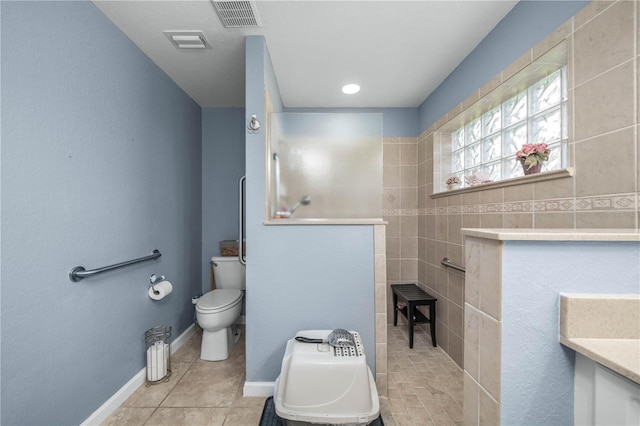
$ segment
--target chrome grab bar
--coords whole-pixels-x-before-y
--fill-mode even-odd
[[[244,193],[244,189],[246,180],[246,176],[242,176],[239,181],[239,224],[238,247],[238,259],[242,265],[246,265],[246,260],[244,256]]]
[[[69,277],[71,281],[76,282],[80,281],[81,279],[95,275],[111,270],[126,266],[145,261],[158,259],[161,255],[160,250],[154,249],[151,255],[146,256],[131,260],[87,271],[83,266],[77,266],[71,269],[69,273]]]
[[[448,257],[444,257],[441,262],[441,264],[445,266],[459,271],[464,273],[466,272],[464,267],[451,263],[449,258]]]
[[[280,162],[278,153],[273,153],[273,159],[275,163],[274,169],[275,179],[275,208],[272,209],[275,211],[280,211]]]

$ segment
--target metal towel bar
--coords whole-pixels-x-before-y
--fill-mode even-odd
[[[84,267],[80,266],[73,267],[69,273],[69,277],[71,281],[75,282],[79,281],[84,278],[99,274],[111,270],[149,260],[155,260],[161,256],[160,250],[154,249],[150,255],[127,261],[87,271]]]
[[[449,258],[448,257],[444,257],[440,263],[446,267],[447,267],[460,271],[464,273],[466,272],[464,267],[451,263]]]

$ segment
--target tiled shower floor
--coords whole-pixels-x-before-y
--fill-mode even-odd
[[[242,391],[244,380],[245,352],[244,337],[235,347],[229,359],[218,362],[208,362],[199,360],[199,351],[201,335],[198,331],[171,357],[172,375],[169,382],[148,387],[143,385],[130,397],[105,421],[102,425],[197,425],[258,426],[265,398],[242,398]],[[438,348],[433,348],[425,331],[417,330],[414,339],[414,348],[409,350],[405,327],[388,326],[388,397],[380,398],[382,416],[386,426],[418,425],[423,426],[434,425],[441,426],[462,424],[462,371]]]

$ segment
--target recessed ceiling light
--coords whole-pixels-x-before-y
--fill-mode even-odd
[[[346,94],[354,94],[359,92],[360,90],[360,86],[357,84],[348,84],[342,87],[342,92]]]

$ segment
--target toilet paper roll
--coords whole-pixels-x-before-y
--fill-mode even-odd
[[[160,300],[162,299],[171,293],[173,288],[171,283],[165,280],[158,283],[150,287],[148,293],[150,298],[154,300]]]

